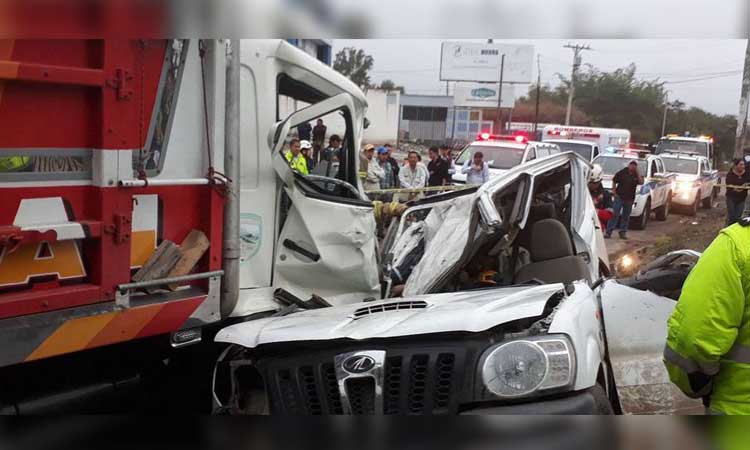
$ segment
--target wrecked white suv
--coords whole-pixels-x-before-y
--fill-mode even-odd
[[[393,222],[382,244],[384,299],[332,307],[315,295],[311,301],[295,303],[271,316],[230,326],[217,333],[216,341],[230,344],[217,363],[214,375],[214,402],[217,411],[233,413],[321,414],[487,414],[652,412],[659,413],[682,411],[696,406],[670,385],[660,359],[666,336],[666,321],[675,301],[605,279],[609,265],[596,213],[587,190],[588,163],[570,152],[522,164],[476,189],[427,198],[405,212],[399,222]]]

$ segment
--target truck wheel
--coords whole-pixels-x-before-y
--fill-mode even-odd
[[[643,213],[639,216],[633,217],[631,220],[632,228],[639,230],[644,230],[647,226],[651,210],[651,202],[649,197],[644,207]]]
[[[712,190],[711,194],[705,199],[703,199],[702,203],[702,207],[705,209],[711,209],[713,206],[715,198],[715,190]]]
[[[672,193],[668,192],[666,201],[664,205],[659,208],[655,209],[655,214],[656,220],[661,221],[666,221],[668,217],[670,209],[671,199]]]
[[[696,198],[693,204],[689,207],[688,214],[690,216],[695,216],[697,213],[701,199],[701,192],[696,193]]]

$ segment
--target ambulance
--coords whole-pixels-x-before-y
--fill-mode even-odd
[[[630,131],[625,129],[599,128],[575,126],[550,125],[543,127],[541,141],[553,143],[559,146],[563,152],[568,151],[573,151],[588,161],[591,161],[600,154],[609,150],[627,148],[630,142],[631,136]]]

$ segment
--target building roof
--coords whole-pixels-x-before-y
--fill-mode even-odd
[[[401,106],[426,107],[434,107],[453,108],[453,96],[431,95],[418,95],[404,94],[400,96],[400,102]]]

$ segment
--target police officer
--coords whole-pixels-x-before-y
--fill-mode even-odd
[[[671,380],[690,397],[704,399],[708,413],[721,414],[750,414],[750,285],[750,218],[746,218],[737,223],[724,229],[706,250],[686,280],[679,301],[668,322],[668,335],[664,358]]]
[[[301,154],[301,147],[300,140],[296,139],[292,139],[290,142],[290,149],[285,155],[286,160],[289,162],[291,168],[296,171],[305,175],[308,175],[309,173],[307,166],[307,162],[303,154]]]

